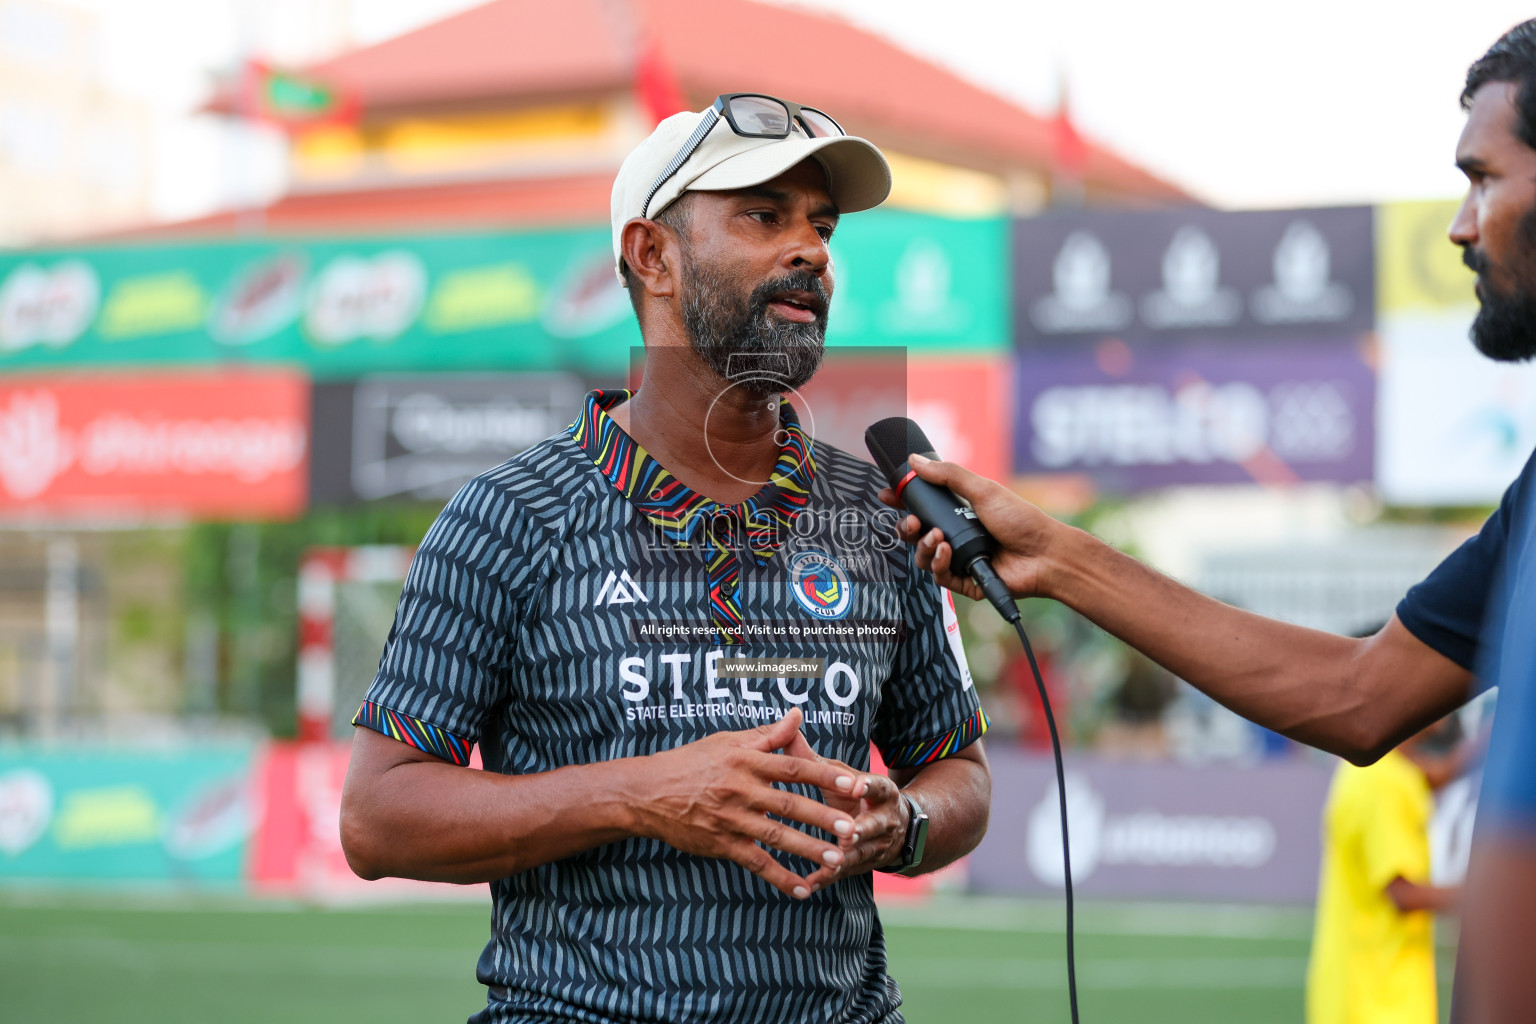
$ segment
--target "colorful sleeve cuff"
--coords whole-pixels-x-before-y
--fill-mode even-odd
[[[983,709],[978,707],[972,715],[958,726],[941,736],[896,748],[887,759],[887,766],[893,768],[912,768],[928,764],[950,756],[965,748],[983,735],[989,727],[990,723]]]
[[[352,721],[353,726],[364,726],[396,740],[460,766],[468,765],[473,744],[468,740],[455,735],[432,724],[369,701],[364,701]]]

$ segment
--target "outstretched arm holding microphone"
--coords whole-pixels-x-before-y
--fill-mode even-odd
[[[911,455],[909,468],[920,478],[965,498],[996,544],[989,567],[1016,597],[1043,596],[1059,600],[1242,716],[1298,740],[1367,765],[1468,699],[1475,669],[1481,685],[1499,688],[1499,701],[1484,772],[1462,925],[1452,1019],[1467,1024],[1526,1024],[1536,1011],[1536,972],[1529,967],[1536,935],[1536,629],[1536,456],[1532,457],[1477,535],[1467,541],[1403,598],[1387,625],[1370,638],[1351,639],[1266,619],[1201,595],[1080,531],[1058,522],[1008,490],[957,465]],[[1470,67],[1460,101],[1469,115],[1456,147],[1456,164],[1468,179],[1468,192],[1448,231],[1475,273],[1479,311],[1470,332],[1478,351],[1500,363],[1536,360],[1536,95],[1536,22],[1535,18],[1512,28]],[[942,535],[909,515],[902,528],[920,567],[932,571],[940,584],[979,600],[984,595]],[[880,495],[892,507],[904,508],[895,489]]]
[[[1362,764],[1370,762],[1467,700],[1471,671],[1423,642],[1395,616],[1376,636],[1353,639],[1268,619],[1209,598],[1150,568],[1079,529],[1057,521],[1000,484],[977,475],[957,464],[913,456],[910,465],[924,481],[948,487],[969,502],[998,545],[991,564],[1016,597],[1047,597],[1062,602],[1242,716],[1288,736]],[[977,600],[984,596],[972,578],[951,572],[951,548],[937,528],[923,535],[915,515],[901,524],[904,537],[916,545],[916,561],[944,586]],[[891,490],[880,495],[890,506],[902,507]]]

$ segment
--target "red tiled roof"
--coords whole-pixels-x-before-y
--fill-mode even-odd
[[[1053,143],[1050,122],[862,29],[832,17],[741,0],[634,0],[645,12],[648,24],[668,26],[657,38],[675,73],[700,107],[720,92],[756,90],[813,103],[833,113],[848,129],[898,151],[1000,171],[1009,165],[1039,168],[1050,164]],[[1098,145],[1088,143],[1086,184],[1133,198],[1189,202],[1188,194]],[[741,45],[740,41],[770,39],[794,45]]]
[[[758,90],[814,103],[831,111],[850,129],[892,149],[994,171],[1015,167],[1043,168],[1050,164],[1052,141],[1050,122],[842,20],[819,13],[743,0],[493,0],[395,38],[336,57],[308,69],[356,91],[367,117],[421,109],[523,102],[608,93],[631,86],[639,42],[649,31],[678,82],[699,108],[723,91]],[[1127,199],[1189,202],[1189,194],[1101,146],[1089,142],[1085,172],[1087,189]],[[209,109],[230,111],[228,95],[214,99]]]
[[[376,111],[610,90],[629,84],[633,59],[627,39],[610,12],[611,5],[621,8],[628,0],[520,0],[494,0],[400,36],[334,58],[308,69],[358,90],[365,110]]]

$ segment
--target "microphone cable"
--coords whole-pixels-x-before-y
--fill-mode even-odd
[[[1058,731],[1045,685],[1037,661],[1015,605],[1015,615],[1009,617],[1022,643],[1042,704],[1051,742],[1054,759],[1059,804],[1065,890],[1066,920],[1066,956],[1071,1024],[1078,1024],[1079,1018],[1075,968],[1074,901],[1069,839],[1063,757]]]
[[[1075,963],[1074,899],[1071,872],[1064,765],[1058,729],[1035,654],[1021,623],[1021,612],[1011,592],[988,560],[995,544],[973,509],[950,489],[921,480],[910,461],[917,453],[934,460],[940,459],[927,437],[914,421],[905,417],[890,417],[873,424],[865,433],[866,445],[899,503],[928,530],[938,527],[951,547],[953,564],[971,578],[994,609],[1017,630],[1037,687],[1052,743],[1059,800],[1066,906],[1067,972],[1072,1024],[1079,1024]]]

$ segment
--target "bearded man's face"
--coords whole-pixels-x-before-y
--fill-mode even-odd
[[[1480,306],[1471,328],[1471,338],[1479,352],[1494,360],[1510,362],[1526,361],[1536,355],[1536,258],[1536,206],[1518,220],[1502,259],[1496,265],[1484,248],[1468,246],[1463,251],[1463,262],[1478,274],[1476,290]]]
[[[824,356],[829,306],[835,288],[830,243],[840,217],[829,191],[826,170],[812,157],[761,185],[731,190],[690,192],[680,201],[687,204],[669,216],[667,226],[676,243],[671,256],[677,308],[688,343],[700,362],[732,388],[742,388],[751,398],[768,397],[801,388],[814,376]]]
[[[829,297],[821,279],[809,271],[795,271],[764,281],[749,289],[740,281],[734,281],[689,255],[683,269],[681,300],[682,315],[692,349],[709,368],[732,385],[741,387],[755,397],[766,397],[803,387],[814,376],[824,357]],[[785,306],[808,312],[809,317],[793,320],[783,317],[775,307]]]
[[[1536,152],[1522,135],[1518,105],[1519,89],[1515,83],[1494,81],[1481,86],[1470,101],[1467,121],[1457,145],[1457,164],[1468,177],[1469,190],[1450,228],[1451,240],[1462,247],[1464,263],[1477,273],[1476,293],[1481,306],[1470,331],[1473,342],[1481,353],[1499,361],[1522,361],[1536,356]]]

